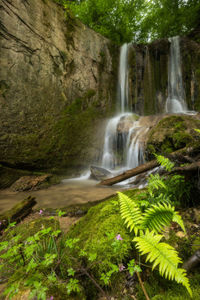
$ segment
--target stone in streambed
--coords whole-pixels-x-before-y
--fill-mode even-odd
[[[35,190],[39,189],[39,186],[43,183],[47,181],[52,175],[50,174],[43,174],[45,175],[37,176],[24,176],[19,178],[11,187],[12,190],[15,191],[22,191],[31,190]]]
[[[98,180],[104,180],[109,178],[112,177],[112,173],[108,171],[109,170],[99,167],[95,166],[91,166],[90,169],[91,173],[90,178],[93,179],[100,181]]]

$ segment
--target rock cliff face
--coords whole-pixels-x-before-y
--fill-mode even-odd
[[[131,45],[129,53],[129,88],[130,86],[129,95],[131,106],[133,111],[142,115],[151,115],[165,112],[165,105],[168,94],[168,67],[170,44],[167,39],[162,39],[147,45]],[[182,65],[183,83],[185,91],[185,96],[188,108],[192,110],[200,111],[200,31],[195,30],[195,36],[191,35],[188,37],[181,37],[180,46]]]
[[[130,69],[130,96],[132,109],[137,113],[144,115],[151,115],[163,112],[165,105],[167,93],[168,79],[168,61],[169,49],[170,45],[167,39],[163,39],[154,42],[148,45],[133,45],[130,49],[129,59]]]
[[[197,36],[197,32],[195,37],[193,36],[182,38],[181,46],[182,56],[182,61],[183,79],[185,87],[186,98],[187,102],[189,108],[193,110],[200,111],[200,29]]]
[[[115,69],[116,63],[112,54],[117,57],[117,49],[105,38],[91,30],[75,19],[68,12],[67,16],[62,7],[52,1],[36,0],[2,0],[0,6],[0,63],[1,67],[0,74],[0,163],[21,168],[42,169],[63,168],[77,166],[84,166],[98,156],[98,145],[100,138],[98,134],[94,139],[102,119],[112,110],[116,84],[115,79]]]

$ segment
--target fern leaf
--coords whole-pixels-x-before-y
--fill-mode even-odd
[[[118,192],[119,199],[120,203],[120,210],[122,219],[125,219],[125,224],[127,224],[127,227],[131,229],[130,230],[131,232],[133,229],[136,236],[141,228],[140,225],[143,218],[142,213],[138,205],[134,199],[130,199],[129,197],[124,194],[120,192]]]
[[[170,223],[173,219],[175,213],[174,211],[174,207],[173,207],[169,204],[156,204],[158,205],[153,205],[145,211],[142,223],[142,227],[147,228],[156,232],[160,232],[163,228],[165,226],[169,225]]]
[[[161,166],[164,167],[167,171],[171,171],[173,169],[174,165],[174,163],[169,160],[170,159],[164,157],[160,155],[157,155],[155,154],[156,159]]]
[[[186,234],[186,232],[185,227],[182,219],[180,215],[176,212],[175,211],[173,217],[172,221],[177,223],[182,229]]]
[[[165,189],[166,191],[167,189],[167,188],[165,184],[161,178],[160,178],[159,174],[153,175],[152,174],[149,176],[148,185],[148,190],[150,195],[153,195],[153,191],[156,189],[157,190],[161,188]]]
[[[153,262],[152,270],[157,266],[159,267],[159,273],[167,279],[174,280],[178,283],[180,283],[185,286],[191,296],[192,294],[188,278],[186,276],[186,272],[184,269],[178,268],[178,265],[181,261],[176,250],[171,246],[167,244],[159,241],[163,238],[163,235],[159,235],[148,231],[144,233],[146,234],[134,238],[133,241],[136,242],[136,247],[142,255],[147,254],[146,262]]]

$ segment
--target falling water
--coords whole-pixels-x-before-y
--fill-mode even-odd
[[[128,95],[128,52],[129,44],[125,44],[121,47],[120,52],[120,61],[119,65],[118,84],[119,92],[118,92],[120,103],[120,109],[121,113],[124,113],[126,111],[128,111],[128,106],[129,102]]]
[[[168,71],[168,96],[166,104],[166,112],[171,113],[183,113],[187,111],[187,106],[185,102],[185,97],[182,78],[181,64],[180,47],[180,38],[177,36],[169,39],[170,43],[171,43],[170,50],[169,64]]]
[[[106,128],[104,143],[103,155],[102,162],[102,166],[107,169],[114,169],[117,163],[117,161],[115,155],[115,151],[117,148],[117,126],[120,120],[121,116],[122,115],[120,115],[109,120],[109,121]]]
[[[109,120],[106,129],[105,133],[103,153],[102,160],[102,167],[109,169],[114,169],[118,168],[120,172],[120,170],[125,169],[129,169],[135,167],[144,162],[143,149],[144,143],[142,143],[140,138],[143,132],[147,130],[139,124],[138,117],[132,113],[128,112],[129,110],[129,99],[128,95],[129,91],[128,80],[128,53],[129,45],[125,44],[121,47],[120,52],[119,74],[118,77],[118,98],[120,101],[120,114]]]

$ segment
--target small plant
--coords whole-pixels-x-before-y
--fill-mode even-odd
[[[132,199],[122,193],[118,192],[119,198],[121,215],[130,231],[133,231],[135,235],[133,241],[140,254],[144,255],[147,254],[146,261],[153,263],[152,270],[158,266],[160,275],[168,279],[174,280],[186,287],[186,288],[191,296],[192,293],[185,269],[178,268],[178,265],[181,261],[176,250],[173,247],[166,243],[162,242],[163,236],[162,232],[165,226],[168,226],[172,221],[178,223],[185,233],[185,228],[181,216],[175,211],[175,207],[170,204],[171,202],[169,191],[169,180],[167,184],[158,174],[156,175],[151,175],[147,189],[147,192],[142,194],[141,199],[132,198]],[[168,161],[169,160],[160,156],[156,158],[159,160],[168,171],[173,168],[173,164]],[[144,196],[146,196],[148,201],[144,200]],[[163,191],[159,194],[159,190]],[[147,300],[148,296],[146,296]]]
[[[1,259],[0,273],[4,278],[9,280],[4,294],[11,299],[22,289],[26,289],[30,290],[29,299],[52,299],[51,291],[56,289],[62,286],[65,293],[63,297],[69,295],[78,294],[82,298],[83,285],[85,278],[88,278],[100,293],[106,298],[108,298],[104,290],[106,286],[110,287],[112,280],[116,274],[128,269],[122,264],[122,253],[126,252],[127,246],[123,236],[120,233],[112,232],[105,233],[105,241],[109,247],[109,254],[105,253],[108,257],[107,261],[100,272],[96,273],[99,268],[101,261],[95,248],[85,249],[81,246],[79,238],[69,238],[64,237],[59,229],[54,229],[51,227],[43,228],[32,235],[24,239],[23,235],[12,233],[11,223],[5,235],[9,240],[0,242],[0,261]],[[60,219],[65,213],[58,210],[57,214]],[[130,272],[135,271],[131,265],[127,267]],[[97,244],[96,250],[99,249]],[[113,256],[117,259],[112,259]]]

